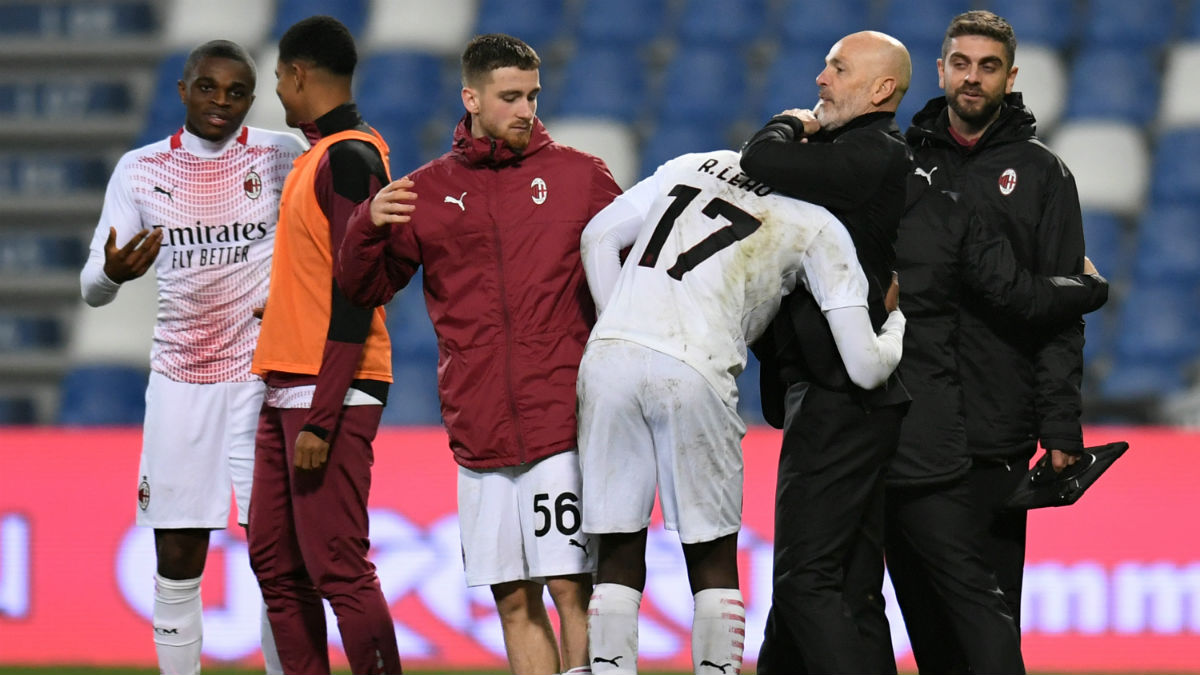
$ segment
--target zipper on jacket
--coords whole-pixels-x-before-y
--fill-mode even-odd
[[[505,283],[504,258],[501,242],[501,234],[495,218],[491,216],[491,208],[489,208],[489,216],[491,220],[495,244],[499,287],[505,339],[505,382],[510,411],[512,416],[517,444],[519,464],[525,464],[527,454],[513,387],[512,350],[513,346],[512,323]],[[492,140],[492,146],[494,152],[496,141]]]

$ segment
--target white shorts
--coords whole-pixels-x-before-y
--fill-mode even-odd
[[[666,354],[623,340],[601,340],[589,344],[582,359],[578,381],[580,456],[583,479],[584,532],[594,533],[636,532],[649,526],[657,486],[666,529],[678,530],[681,541],[688,544],[706,542],[737,532],[741,527],[743,476],[741,442],[746,426],[731,403],[725,401],[698,371]]]
[[[518,580],[542,581],[546,578],[595,572],[596,566],[596,547],[591,539],[581,531],[579,458],[575,449],[547,457],[531,465],[480,470],[458,467],[458,510],[467,586],[480,586]]]
[[[180,383],[152,370],[147,389],[143,444],[137,483],[137,525],[160,529],[196,528],[221,529],[227,526],[232,491],[237,503],[237,521],[246,524],[253,476],[255,438],[265,387],[262,381],[204,384]]]

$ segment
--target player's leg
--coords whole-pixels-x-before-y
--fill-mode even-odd
[[[1010,462],[992,461],[976,458],[968,475],[968,480],[978,522],[982,524],[984,558],[994,572],[1019,630],[1027,525],[1027,510],[1004,509],[1003,504],[1015,489],[1028,468],[1028,462]],[[1030,447],[1027,457],[1037,448]]]
[[[157,565],[153,616],[154,638],[161,668],[164,673],[199,673],[202,642],[202,611],[200,584],[208,548],[209,530],[223,528],[227,523],[230,491],[224,459],[224,439],[217,430],[223,427],[222,397],[218,387],[176,382],[154,371],[149,380],[138,488],[139,506],[137,525],[154,528]]]
[[[597,582],[588,605],[589,650],[593,673],[636,672],[638,633],[638,614],[646,576],[645,563],[646,536],[656,491],[656,468],[653,439],[642,412],[640,392],[654,385],[647,373],[653,351],[622,341],[602,341],[590,344],[581,363],[578,384],[580,461],[583,483],[583,531],[598,538]]]
[[[587,605],[591,592],[591,577],[596,569],[596,541],[581,530],[580,497],[582,490],[578,452],[573,449],[546,457],[526,467],[514,468],[523,550],[528,574],[531,579],[544,579],[559,615],[562,668],[569,669],[587,665]]]
[[[155,529],[155,544],[157,560],[153,613],[156,650],[161,671],[164,675],[199,674],[202,643],[202,608],[200,586],[208,548],[209,529]]]
[[[592,589],[592,573],[547,577],[546,584],[559,616],[559,635],[562,669],[566,671],[588,665],[587,607]]]
[[[1020,650],[1020,637],[993,574],[987,569],[981,554],[979,523],[975,520],[965,479],[954,483],[922,488],[889,488],[889,563],[898,601],[905,616],[915,657],[922,672],[1024,673],[1024,666]]]
[[[256,438],[253,500],[249,511],[248,540],[251,566],[259,582],[283,671],[289,673],[330,672],[324,606],[306,568],[297,537],[291,494],[290,453],[288,448],[296,438],[284,427],[280,409],[263,406]]]
[[[400,673],[401,667],[393,621],[373,564],[367,557],[369,549],[368,503],[373,459],[373,444],[383,409],[380,405],[344,406],[340,422],[329,438],[330,446],[327,463],[316,470],[295,469],[291,452],[288,460],[292,481],[292,500],[298,539],[306,567],[321,596],[328,600],[336,616],[345,652],[353,673]],[[289,438],[298,437],[308,414],[308,409],[282,410],[283,427]]]
[[[490,585],[500,619],[510,670],[515,675],[545,675],[559,672],[559,657],[555,636],[542,598],[544,587],[542,583],[529,580],[517,580]]]
[[[253,480],[255,441],[259,417],[265,392],[265,383],[260,380],[245,382],[234,382],[221,385],[226,391],[226,425],[229,476],[237,509],[237,521],[244,529],[248,538],[249,507]],[[264,601],[260,614],[260,641],[266,675],[284,675],[271,630],[266,606]]]
[[[679,532],[694,598],[692,637],[693,666],[696,673],[740,672],[745,638],[745,606],[739,587],[737,564],[737,534],[740,529],[744,471],[741,448],[745,427],[731,402],[724,399],[700,374],[688,366],[664,355],[656,355],[653,366],[657,379],[666,385],[643,405],[653,433],[658,470],[659,492],[665,526]]]

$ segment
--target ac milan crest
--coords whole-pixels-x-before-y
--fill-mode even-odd
[[[546,182],[540,177],[535,177],[531,183],[532,200],[535,204],[540,205],[546,201],[548,194],[548,188]]]
[[[245,177],[243,185],[246,196],[250,199],[257,199],[260,195],[262,191],[262,182],[260,176],[252,169]]]
[[[138,502],[139,506],[143,511],[147,510],[150,500],[150,486],[147,477],[143,476],[138,488]]]
[[[1001,193],[1006,196],[1012,193],[1017,185],[1017,175],[1014,169],[1009,168],[1002,173],[998,180],[999,189]]]

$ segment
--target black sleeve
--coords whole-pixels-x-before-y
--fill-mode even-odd
[[[834,211],[855,209],[876,194],[889,169],[889,148],[885,147],[887,136],[873,129],[850,130],[832,142],[801,142],[802,125],[797,118],[787,115],[780,115],[773,118],[744,145],[740,164],[742,171],[755,180],[766,184],[785,195],[818,204]]]
[[[980,213],[957,209],[954,216],[967,219],[965,242],[961,252],[961,262],[968,287],[995,308],[1012,317],[1031,323],[1064,325],[1089,312],[1096,310],[1107,301],[1109,285],[1101,275],[1046,276],[1034,274],[1020,264],[1007,237],[998,231],[988,228]]]
[[[1081,422],[1081,391],[1083,364],[1084,323],[1081,317],[1074,319],[1048,336],[1036,355],[1036,403],[1041,443],[1044,448],[1077,451],[1083,448]],[[1045,274],[1077,274],[1082,270],[1084,251],[1082,219],[1075,180],[1064,166],[1060,165],[1046,177],[1048,185],[1046,200],[1038,226],[1038,247],[1041,272]]]

